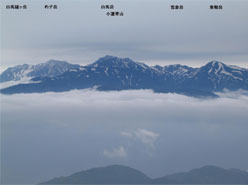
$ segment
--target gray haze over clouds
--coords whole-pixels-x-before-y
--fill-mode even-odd
[[[194,66],[200,66],[205,64],[211,60],[218,60],[228,64],[236,64],[247,68],[248,48],[248,26],[247,21],[248,13],[247,9],[248,5],[248,1],[233,1],[229,0],[217,1],[213,3],[223,5],[224,9],[220,11],[210,10],[209,6],[213,1],[192,1],[188,0],[178,1],[178,4],[184,4],[184,11],[174,11],[170,10],[171,2],[162,0],[135,0],[101,1],[97,0],[51,1],[58,6],[58,10],[45,10],[44,5],[50,2],[45,1],[21,1],[28,5],[28,9],[20,11],[5,10],[6,4],[13,3],[20,3],[20,1],[7,1],[3,0],[1,4],[1,49],[2,53],[1,64],[1,70],[6,69],[6,67],[25,63],[35,64],[47,61],[51,58],[61,60],[66,60],[72,63],[78,63],[82,65],[88,64],[93,62],[100,57],[107,55],[113,55],[123,57],[129,57],[137,61],[144,62],[149,65],[153,65],[158,64],[163,65],[179,63]],[[106,11],[99,8],[103,4],[114,4],[116,11],[123,11],[125,15],[122,17],[110,17],[106,16]]]
[[[139,169],[151,177],[156,177],[175,172],[187,170],[205,165],[216,165],[227,168],[238,168],[248,170],[248,152],[247,141],[248,97],[241,95],[248,92],[237,92],[218,94],[222,97],[215,99],[197,99],[181,95],[153,93],[149,90],[143,90],[112,92],[102,92],[91,90],[75,90],[70,92],[58,93],[26,94],[10,95],[1,95],[1,151],[2,183],[35,183],[44,181],[57,176],[68,175],[72,173],[94,167],[115,164],[122,164]]]

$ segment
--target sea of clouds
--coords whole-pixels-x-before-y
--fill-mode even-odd
[[[247,132],[248,126],[248,98],[243,91],[219,93],[220,98],[210,99],[199,99],[176,94],[153,93],[149,90],[139,90],[102,92],[93,90],[74,90],[69,92],[55,93],[51,92],[47,93],[6,95],[1,95],[1,135],[2,179],[3,183],[38,183],[57,176],[68,175],[72,173],[94,167],[116,164],[121,164],[136,168],[144,172],[151,177],[156,177],[175,172],[187,170],[205,165],[216,165],[227,168],[233,168],[248,169],[248,149],[247,144],[248,136]]]

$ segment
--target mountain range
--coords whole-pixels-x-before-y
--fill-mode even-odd
[[[13,67],[11,67],[4,71],[0,76],[0,82],[16,81],[20,80],[24,77],[54,77],[60,75],[66,71],[73,68],[79,68],[80,66],[76,64],[71,64],[65,61],[51,60],[47,61],[47,62],[35,65],[31,65],[27,64],[20,65]]]
[[[59,92],[68,91],[76,89],[95,88],[98,90],[106,91],[115,90],[115,91],[126,90],[150,89],[159,93],[175,93],[198,97],[217,97],[216,92],[221,92],[225,90],[233,91],[241,89],[248,90],[248,69],[232,65],[227,65],[221,62],[216,61],[212,61],[199,68],[194,68],[183,65],[170,65],[162,67],[158,65],[154,66],[149,66],[139,62],[135,62],[128,58],[122,58],[111,56],[106,56],[89,65],[83,66],[70,64],[66,62],[51,60],[45,63],[36,65],[28,65],[26,64],[10,68],[3,72],[0,77],[0,82],[5,82],[11,80],[19,80],[24,76],[33,77],[30,83],[26,84],[19,84],[1,89],[1,93],[5,94],[28,93]]]
[[[104,167],[94,168],[85,171],[81,171],[65,177],[58,177],[42,183],[40,184],[248,184],[248,172],[237,169],[226,169],[214,166],[206,166],[188,171],[188,172],[177,173],[158,178],[153,179],[149,177],[143,173],[135,169],[126,166],[118,165],[113,165]]]

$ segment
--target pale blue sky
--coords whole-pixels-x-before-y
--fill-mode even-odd
[[[247,19],[248,15],[248,1],[214,1],[215,4],[222,4],[224,9],[220,11],[210,10],[209,6],[213,1],[192,1],[188,0],[180,1],[174,1],[174,4],[184,4],[184,11],[174,11],[170,10],[170,6],[173,2],[161,0],[123,0],[113,1],[85,0],[77,1],[73,1],[1,1],[1,45],[2,53],[1,68],[2,70],[9,66],[26,63],[34,64],[44,62],[51,58],[61,60],[66,60],[72,63],[88,64],[105,55],[113,55],[123,57],[129,57],[137,61],[145,62],[150,65],[159,64],[164,65],[176,63],[187,64],[193,66],[198,66],[203,65],[211,60],[218,60],[228,64],[236,64],[244,67],[248,67],[248,23]],[[106,11],[99,8],[103,4],[114,4],[116,10],[124,11],[124,17],[108,17],[105,15]],[[6,4],[14,4],[17,2],[22,2],[28,4],[28,9],[20,11],[4,9]],[[58,5],[58,10],[53,11],[43,9],[44,5],[51,3]]]

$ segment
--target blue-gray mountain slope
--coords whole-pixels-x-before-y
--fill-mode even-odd
[[[66,177],[63,177],[55,178],[46,182],[42,183],[43,184],[121,184],[146,184],[151,182],[151,179],[141,172],[137,170],[133,169],[129,167],[118,165],[113,165],[105,167],[94,168],[84,171],[78,172]]]
[[[236,169],[226,169],[214,166],[205,166],[201,168],[191,170],[187,172],[177,173],[159,178],[154,179],[150,178],[143,173],[135,169],[126,166],[116,165],[112,165],[105,167],[93,168],[88,170],[75,173],[69,176],[63,177],[58,177],[42,183],[43,184],[248,184],[248,172],[243,171]]]
[[[193,68],[181,65],[172,65],[163,67],[159,66],[148,66],[142,63],[135,62],[128,58],[121,58],[110,56],[105,56],[92,64],[70,69],[66,71],[62,74],[54,77],[37,77],[32,79],[35,83],[15,85],[1,90],[1,93],[7,94],[24,93],[60,92],[76,89],[82,89],[95,87],[99,90],[105,90],[103,91],[114,90],[147,89],[151,89],[156,92],[169,93],[177,93],[191,96],[204,97],[209,96],[216,97],[215,92],[220,92],[226,89],[232,91],[241,89],[248,90],[248,69],[227,65],[221,62],[213,61],[199,68]]]

